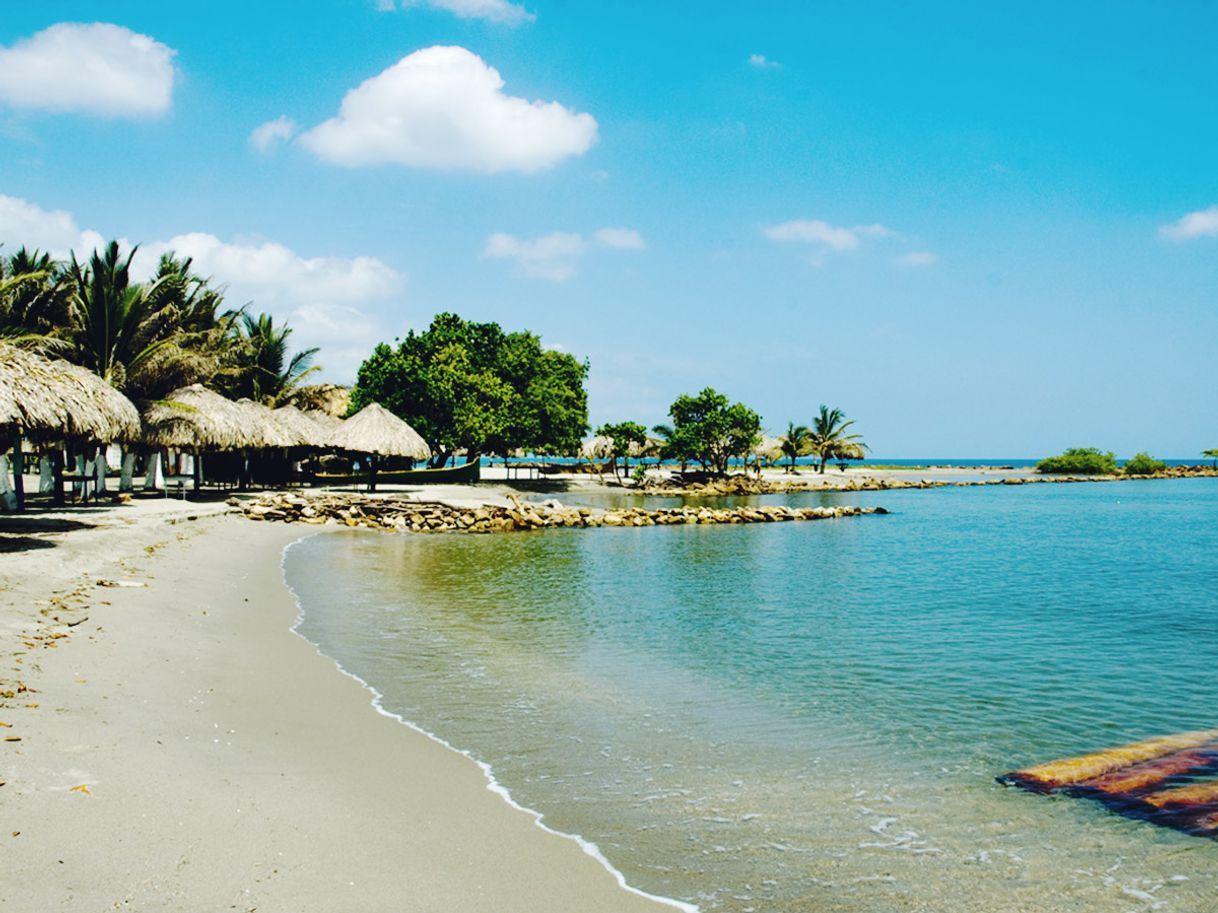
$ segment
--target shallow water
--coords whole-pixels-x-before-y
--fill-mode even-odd
[[[288,551],[285,570],[305,609],[301,633],[384,694],[384,705],[490,764],[517,801],[543,811],[548,825],[593,839],[633,885],[694,902],[707,911],[1218,911],[1218,843],[1123,818],[1083,800],[1032,795],[996,785],[994,777],[1011,768],[1162,733],[1218,725],[1214,671],[1218,666],[1218,479],[771,497],[772,504],[882,503],[893,516],[770,525],[607,529],[477,537],[343,533],[306,539]]]

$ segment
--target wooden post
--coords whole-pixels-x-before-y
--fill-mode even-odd
[[[14,438],[13,451],[14,486],[17,503],[17,510],[22,511],[25,506],[25,497],[23,477],[24,469],[24,460],[22,448],[22,437],[20,431],[17,431]]]
[[[52,501],[54,506],[60,507],[64,506],[63,473],[64,463],[63,446],[62,442],[57,442],[52,455],[53,494]]]
[[[193,458],[192,462],[194,491],[197,495],[199,493],[202,480],[202,465],[201,452],[197,449],[192,452]]]

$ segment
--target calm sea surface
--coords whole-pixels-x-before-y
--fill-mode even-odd
[[[382,693],[384,706],[487,762],[518,802],[542,811],[549,826],[592,839],[633,885],[717,911],[937,911],[1218,911],[1218,843],[1122,818],[1083,800],[1037,796],[998,786],[993,777],[1011,768],[1163,733],[1218,724],[1218,479],[778,496],[757,502],[883,504],[892,516],[768,525],[587,530],[479,537],[390,535],[355,531],[312,537],[289,549],[285,571],[303,606],[302,634]]]

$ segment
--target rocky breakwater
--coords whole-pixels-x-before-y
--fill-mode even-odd
[[[627,527],[760,523],[815,520],[888,513],[887,509],[849,506],[799,508],[772,506],[725,508],[686,507],[662,509],[627,508],[604,510],[567,506],[553,500],[537,503],[515,501],[512,505],[459,506],[447,503],[415,501],[403,498],[356,495],[305,495],[276,493],[250,501],[230,500],[249,520],[341,525],[394,531],[487,533],[523,531],[556,528]]]
[[[712,497],[761,495],[825,491],[865,491],[932,488],[945,487],[952,484],[944,481],[864,478],[816,477],[808,479],[760,479],[738,475],[719,479],[686,483],[675,481],[662,482],[626,489],[629,493],[661,496],[682,495]]]

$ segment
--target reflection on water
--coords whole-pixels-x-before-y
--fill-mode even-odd
[[[1217,483],[1174,482],[777,496],[768,502],[884,504],[895,515],[798,524],[586,530],[480,537],[342,533],[305,540],[288,553],[287,572],[305,607],[304,635],[384,693],[386,706],[489,762],[520,802],[542,810],[554,827],[587,835],[638,886],[726,911],[1218,910],[1218,844],[1116,816],[1093,803],[1029,795],[996,785],[994,775],[1023,765],[1165,732],[1218,725],[1213,670],[1218,664]]]

